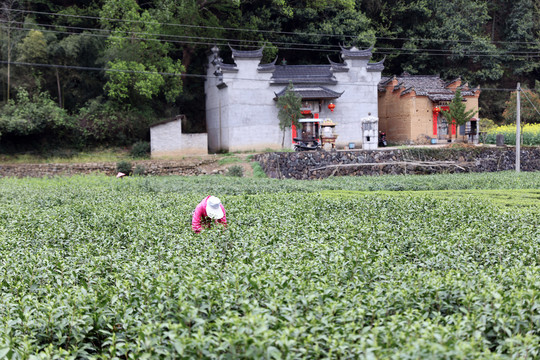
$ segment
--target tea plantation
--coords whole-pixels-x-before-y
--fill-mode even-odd
[[[187,358],[252,359],[340,358],[531,359],[540,357],[540,173],[498,173],[327,179],[309,182],[221,177],[134,177],[119,179],[100,176],[44,179],[0,179],[0,358],[17,359],[183,359]],[[190,230],[191,211],[209,193],[221,198],[227,210],[228,230],[215,228],[196,235]]]

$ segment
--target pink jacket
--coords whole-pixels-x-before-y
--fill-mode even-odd
[[[210,218],[207,216],[206,209],[207,201],[210,196],[208,196],[200,202],[197,206],[193,214],[192,223],[192,228],[194,232],[199,233],[203,227],[207,228],[211,227],[211,225],[214,220]],[[221,209],[222,209],[224,214],[223,218],[214,221],[216,221],[226,226],[227,224],[226,219],[226,215],[225,210],[222,204],[220,204]]]

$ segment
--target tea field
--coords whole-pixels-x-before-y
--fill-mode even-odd
[[[121,179],[99,176],[44,179],[0,179],[0,359],[169,359],[203,358],[222,359],[295,359],[300,358],[383,359],[534,359],[540,357],[540,173],[507,173],[333,178],[319,181],[302,181],[222,177],[133,177]],[[195,235],[190,228],[191,213],[199,201],[207,194],[219,196],[227,209],[228,229],[216,228]]]

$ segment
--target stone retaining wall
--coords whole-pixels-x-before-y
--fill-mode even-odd
[[[0,177],[47,177],[64,175],[87,174],[91,174],[95,173],[109,175],[117,175],[116,163],[112,162],[102,162],[98,163],[84,163],[74,164],[64,163],[42,164],[0,164]],[[171,161],[154,161],[150,160],[144,161],[136,161],[132,162],[134,170],[137,165],[144,166],[146,175],[202,175],[207,173],[202,167],[205,165],[215,163],[216,159],[207,159],[193,162]]]
[[[420,148],[385,150],[335,151],[279,152],[256,155],[254,159],[258,161],[268,176],[272,178],[321,179],[330,176],[353,175],[416,174],[450,173],[459,172],[493,172],[515,169],[515,148],[473,147],[475,148]],[[540,147],[528,147],[521,150],[521,171],[540,171]]]

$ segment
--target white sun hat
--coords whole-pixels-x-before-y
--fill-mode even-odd
[[[207,216],[213,219],[219,219],[223,218],[224,214],[224,213],[221,207],[221,203],[220,199],[214,196],[210,196],[207,201],[206,210]]]

